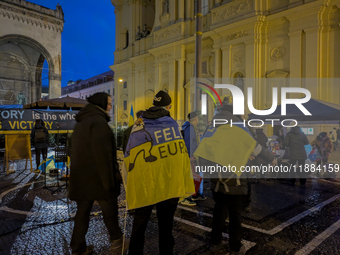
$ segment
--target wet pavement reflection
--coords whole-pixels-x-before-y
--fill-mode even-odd
[[[252,195],[251,212],[243,213],[244,219],[243,223],[244,235],[243,240],[248,250],[246,254],[340,254],[339,232],[340,224],[340,181],[336,179],[326,180],[308,179],[306,186],[302,186],[298,183],[293,186],[284,180],[273,180],[260,180],[256,183],[252,181]],[[76,203],[67,199],[67,189],[61,189],[56,193],[50,192],[56,188],[44,189],[43,175],[34,174],[27,170],[18,170],[9,176],[0,171],[0,254],[71,254],[70,243],[73,227],[73,220],[76,210]],[[209,251],[210,235],[214,204],[207,180],[204,184],[206,201],[197,201],[197,206],[190,207],[179,205],[175,214],[173,233],[176,241],[175,250],[176,254],[214,254]],[[92,209],[89,229],[86,239],[88,244],[94,245],[96,254],[109,254],[110,242],[99,205],[95,203]],[[158,254],[158,230],[157,219],[154,212],[146,230],[145,254]],[[133,214],[125,211],[125,194],[123,188],[119,200],[119,223],[128,238],[132,232]],[[222,246],[219,254],[226,254],[229,250],[227,242],[229,223],[227,219],[224,230],[224,243],[226,249]],[[48,183],[51,187],[56,184],[56,178],[47,176]]]

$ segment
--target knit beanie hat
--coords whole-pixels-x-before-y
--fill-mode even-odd
[[[107,107],[108,97],[109,95],[107,93],[103,92],[98,92],[100,93],[96,93],[88,98],[87,99],[88,102],[93,104],[101,108],[106,111]]]
[[[153,105],[156,106],[166,106],[170,105],[172,101],[170,96],[169,95],[169,94],[164,91],[163,92],[162,90],[158,92],[155,96],[153,101]]]

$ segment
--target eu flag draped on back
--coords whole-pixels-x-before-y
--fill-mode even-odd
[[[134,118],[133,107],[131,103],[131,107],[129,119],[129,126],[132,126],[134,123]]]
[[[139,119],[133,127],[131,133],[126,149],[124,161],[128,172],[126,196],[128,208],[133,209],[151,205],[171,198],[182,197],[195,193],[194,183],[192,178],[190,161],[184,141],[180,134],[179,127],[176,121],[170,117],[167,116],[156,119]]]
[[[218,164],[222,166],[235,166],[237,171],[235,173],[238,177],[242,174],[240,170],[241,166],[245,166],[248,160],[256,145],[256,142],[249,132],[247,128],[242,126],[241,124],[236,124],[230,125],[225,124],[218,127],[212,127],[208,129],[204,136],[204,137],[199,146],[194,153],[194,157],[200,157]]]

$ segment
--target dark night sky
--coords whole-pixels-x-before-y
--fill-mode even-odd
[[[30,2],[55,10],[58,3],[61,5],[64,13],[64,29],[62,33],[62,87],[67,86],[67,81],[71,80],[75,81],[79,79],[86,79],[99,74],[110,70],[109,66],[113,64],[114,59],[113,55],[115,48],[115,22],[114,7],[109,0],[101,0],[95,1],[91,0],[27,0]],[[47,75],[48,71],[46,69],[43,73],[43,85],[48,85],[47,79],[44,79]]]

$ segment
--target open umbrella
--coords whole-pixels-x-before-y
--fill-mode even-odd
[[[78,110],[83,107],[88,103],[87,101],[82,99],[74,98],[67,96],[65,96],[67,97],[50,99],[42,101],[38,101],[28,104],[24,105],[23,109],[46,109],[48,108],[53,109],[57,109],[70,110],[71,107],[73,111],[74,110]]]

